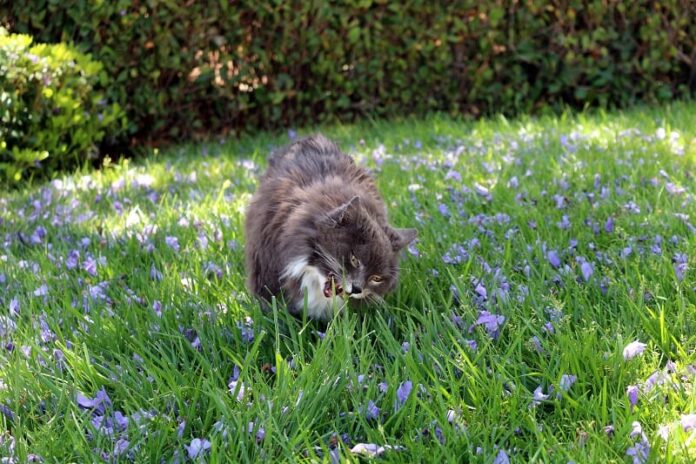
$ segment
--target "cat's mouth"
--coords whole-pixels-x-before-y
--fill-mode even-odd
[[[333,274],[329,274],[328,278],[324,285],[323,293],[326,298],[331,298],[335,290],[335,295],[338,296],[343,293],[343,289],[340,283],[337,282],[337,277]]]

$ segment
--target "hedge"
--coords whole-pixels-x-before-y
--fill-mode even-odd
[[[131,138],[153,142],[254,129],[312,124],[330,119],[346,121],[359,117],[377,117],[434,111],[474,115],[533,111],[546,106],[624,106],[640,101],[661,101],[694,93],[696,86],[696,6],[692,0],[637,1],[607,0],[578,1],[514,0],[449,1],[417,0],[402,2],[382,0],[315,1],[145,1],[25,0],[3,4],[0,17],[12,30],[31,34],[43,42],[71,41],[103,62],[114,81],[109,96],[127,110]]]
[[[118,105],[107,101],[103,90],[108,80],[100,63],[64,44],[35,44],[28,35],[9,34],[0,27],[0,181],[14,183],[37,174],[45,176],[56,170],[73,168],[98,157],[98,145],[108,133],[119,133],[125,122],[124,115]]]

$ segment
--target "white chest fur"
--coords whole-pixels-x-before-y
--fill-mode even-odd
[[[328,298],[324,296],[324,286],[328,277],[324,275],[317,267],[309,265],[307,258],[300,257],[291,261],[286,267],[281,278],[292,278],[299,281],[303,296],[303,300],[294,301],[298,308],[302,308],[306,306],[307,316],[316,319],[329,320],[344,306],[345,302],[340,296],[336,296]]]

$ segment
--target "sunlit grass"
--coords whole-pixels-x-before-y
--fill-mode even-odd
[[[288,316],[281,308],[263,314],[243,286],[243,212],[272,147],[289,142],[287,134],[262,134],[244,139],[176,147],[139,162],[123,162],[0,196],[0,309],[0,403],[8,410],[0,413],[0,456],[10,456],[10,442],[19,463],[34,453],[48,462],[90,462],[115,459],[154,462],[188,459],[187,449],[197,437],[212,442],[204,454],[206,462],[329,460],[331,451],[351,460],[350,448],[359,442],[395,446],[377,459],[389,462],[490,462],[504,454],[513,462],[623,462],[635,444],[650,443],[650,461],[691,463],[696,457],[696,433],[679,422],[696,412],[696,180],[696,105],[684,103],[662,108],[641,108],[625,113],[601,113],[461,123],[444,117],[319,128],[374,172],[395,226],[419,228],[417,246],[404,254],[401,285],[382,308],[338,316],[328,327]],[[112,401],[103,415],[78,407],[78,391],[92,399],[103,387]],[[494,338],[484,325],[474,326],[484,310],[502,318]],[[648,344],[643,354],[625,361],[623,348],[635,339]],[[103,427],[117,410],[129,418],[126,427]],[[637,405],[630,405],[627,386],[640,387]],[[414,386],[402,405],[398,389],[408,381]],[[645,386],[654,372],[662,373],[652,389]],[[75,269],[67,264],[74,249],[79,252]],[[637,420],[645,436],[630,436]],[[94,273],[85,269],[91,259],[97,264]],[[564,391],[570,375],[577,380]]]

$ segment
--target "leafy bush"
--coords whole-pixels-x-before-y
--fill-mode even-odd
[[[140,139],[180,138],[200,134],[315,123],[328,119],[381,116],[437,110],[458,114],[514,113],[551,105],[588,105],[623,106],[639,101],[660,101],[693,92],[696,87],[696,6],[692,0],[646,1],[591,0],[506,2],[495,0],[453,2],[365,0],[334,2],[277,1],[260,3],[255,1],[186,2],[121,0],[110,2],[30,0],[9,3],[0,14],[15,31],[31,33],[45,41],[72,41],[101,60],[115,82],[108,94],[128,111],[131,133]]]
[[[106,85],[106,75],[100,63],[64,44],[32,44],[32,37],[25,35],[10,35],[0,28],[0,173],[0,178],[16,182],[20,180],[25,172],[48,175],[52,170],[70,168],[91,158],[96,154],[97,145],[104,137],[107,131],[117,130],[123,119],[123,113],[117,104],[108,105],[103,92],[94,89]]]

